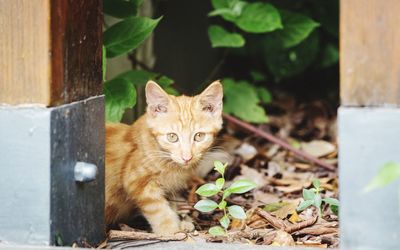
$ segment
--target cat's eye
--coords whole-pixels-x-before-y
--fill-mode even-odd
[[[195,134],[194,139],[195,141],[199,142],[203,141],[205,137],[205,133],[201,132],[199,132]]]
[[[167,140],[170,142],[174,143],[178,141],[178,137],[177,134],[173,133],[168,133],[167,136]]]

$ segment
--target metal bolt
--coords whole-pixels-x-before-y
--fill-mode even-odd
[[[96,179],[97,173],[98,173],[98,169],[96,165],[90,163],[84,162],[77,162],[74,168],[74,177],[76,182],[90,182]]]

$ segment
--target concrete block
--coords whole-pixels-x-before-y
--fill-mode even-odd
[[[0,106],[0,165],[2,173],[0,175],[0,199],[3,203],[0,207],[0,241],[28,244],[44,245],[55,244],[56,236],[61,238],[65,244],[85,240],[94,244],[101,242],[105,238],[104,212],[104,97],[97,97],[78,102],[53,108],[10,106]],[[78,161],[91,163],[97,166],[98,174],[95,180],[91,182],[76,182],[74,178],[74,166]]]
[[[365,194],[363,190],[369,182],[377,173],[381,166],[390,161],[400,162],[400,108],[365,108],[341,107],[338,114],[339,128],[339,169],[340,191],[340,213],[341,249],[345,250],[350,249],[370,250],[400,249],[400,222],[399,191],[400,181],[383,188]]]

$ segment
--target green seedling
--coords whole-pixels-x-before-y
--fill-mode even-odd
[[[317,207],[320,217],[322,213],[322,207],[323,203],[325,203],[329,205],[331,210],[334,214],[338,215],[339,206],[339,202],[337,199],[333,198],[322,198],[320,193],[323,189],[321,188],[320,181],[316,178],[313,182],[313,188],[309,189],[303,189],[303,198],[305,200],[301,202],[297,208],[297,211],[302,211],[307,208],[311,206]]]
[[[204,197],[210,197],[215,195],[219,195],[220,199],[219,203],[209,199],[204,199],[197,202],[194,206],[194,208],[201,212],[205,213],[214,211],[216,209],[223,211],[223,216],[219,220],[221,226],[215,226],[211,227],[208,231],[211,235],[216,236],[226,235],[229,226],[232,218],[239,219],[246,219],[246,214],[243,208],[237,205],[227,206],[227,202],[226,199],[232,194],[242,194],[251,190],[255,188],[256,184],[249,180],[240,180],[236,181],[226,188],[224,187],[225,183],[224,173],[228,163],[223,164],[223,163],[219,161],[214,161],[214,170],[221,174],[221,177],[216,180],[215,183],[208,183],[201,186],[196,190],[197,194]]]

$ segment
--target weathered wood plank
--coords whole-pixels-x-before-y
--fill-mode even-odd
[[[48,106],[54,106],[84,99],[88,97],[102,94],[102,0],[59,0],[55,1],[47,0],[0,0],[0,66],[1,70],[0,79],[0,103],[18,104],[25,103],[39,103]]]
[[[49,69],[50,59],[50,45],[49,41],[50,31],[49,21],[50,15],[50,5],[49,1],[35,0],[0,0],[0,103],[18,104],[19,103],[37,103],[48,104],[50,101],[50,87],[49,83],[50,75]]]
[[[88,97],[102,94],[102,24],[103,20],[102,11],[102,0],[58,0],[56,1],[51,1],[51,23],[52,71],[51,105],[66,103],[84,99]]]
[[[340,68],[341,82],[341,99],[342,105],[349,106],[367,106],[400,105],[400,34],[399,30],[400,16],[400,1],[396,0],[370,0],[366,1],[360,0],[342,0],[340,6],[340,46],[341,50],[340,54],[341,60]]]

